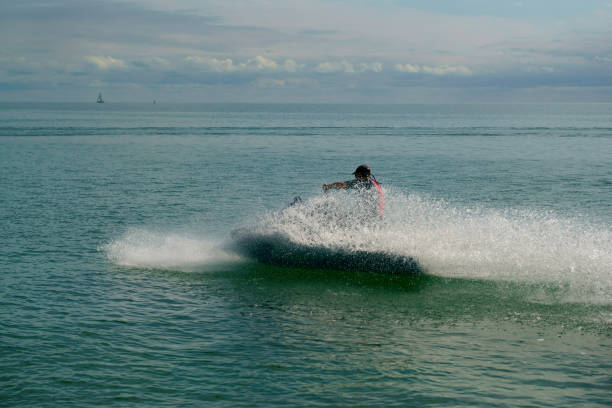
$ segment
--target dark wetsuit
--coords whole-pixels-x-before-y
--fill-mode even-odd
[[[357,199],[355,211],[361,222],[368,222],[378,220],[378,202],[379,198],[375,188],[373,190],[374,184],[370,179],[360,179],[356,178],[345,182],[347,190],[352,190],[356,193]]]
[[[362,190],[367,190],[371,189],[374,185],[374,184],[371,180],[367,179],[361,179],[355,178],[355,179],[348,181],[345,182],[347,189]]]

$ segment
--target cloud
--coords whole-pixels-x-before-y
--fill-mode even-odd
[[[118,69],[123,69],[127,68],[127,64],[123,60],[114,58],[109,56],[90,56],[85,59],[96,67],[101,70]]]
[[[457,6],[451,2],[384,2],[384,6],[364,1],[293,0],[275,1],[178,0],[171,2],[156,0],[21,0],[0,5],[0,81],[6,89],[28,86],[35,101],[36,86],[43,92],[53,87],[77,94],[90,86],[125,88],[127,82],[141,85],[145,94],[155,88],[182,87],[190,96],[192,87],[215,87],[214,97],[244,99],[242,92],[255,89],[258,80],[278,96],[284,88],[292,101],[317,88],[321,99],[350,92],[348,99],[369,101],[371,96],[392,92],[402,86],[464,89],[469,96],[472,89],[500,87],[504,91],[509,88],[575,86],[606,89],[609,100],[612,81],[610,35],[611,3],[599,2],[570,4],[563,2],[552,9],[545,7],[535,14],[534,5],[524,0],[513,0],[506,4],[474,2]],[[24,96],[4,92],[0,99]],[[140,98],[134,91],[127,98]],[[468,12],[455,12],[460,7]],[[55,90],[50,97],[61,94]]]
[[[283,70],[287,72],[292,72],[292,73],[296,72],[302,68],[303,66],[298,64],[292,59],[286,59],[282,67]]]
[[[383,64],[379,62],[363,63],[357,64],[357,68],[350,62],[346,60],[338,61],[324,62],[320,63],[315,66],[314,71],[320,73],[354,73],[359,72],[363,73],[368,72],[373,72],[377,73],[382,72],[383,68]]]
[[[161,57],[150,57],[148,61],[150,65],[150,66],[154,66],[161,67],[165,68],[170,66],[170,62],[166,59]]]
[[[359,71],[362,72],[382,72],[383,68],[383,64],[379,62],[374,62],[372,63],[360,63],[359,66]]]
[[[403,64],[395,64],[395,69],[400,72],[415,73],[421,72],[421,68],[417,65],[407,64],[401,65]]]
[[[321,73],[335,73],[339,72],[350,73],[354,73],[355,71],[353,66],[349,61],[343,60],[339,62],[324,62],[320,63],[315,67],[315,71]]]
[[[471,75],[474,73],[469,68],[462,65],[450,65],[430,66],[426,65],[404,64],[396,64],[395,67],[396,71],[407,73],[421,73],[440,76],[445,75]]]
[[[248,68],[254,69],[258,71],[276,71],[278,68],[278,64],[273,60],[262,56],[258,56],[253,59],[248,60],[247,64],[246,64]]]
[[[464,66],[460,65],[456,66],[451,66],[444,65],[438,66],[433,67],[427,66],[421,66],[424,73],[435,75],[447,75],[451,74],[458,75],[471,75],[472,71],[468,68]]]
[[[216,58],[212,58],[196,56],[187,56],[185,59],[188,63],[192,63],[198,65],[207,69],[208,70],[216,72],[233,72],[238,71],[242,67],[234,65],[233,60],[229,58],[224,59],[220,60]]]
[[[611,63],[612,61],[612,57],[602,56],[595,56],[594,59],[595,62],[600,63]]]
[[[231,58],[221,59],[198,56],[187,56],[185,59],[186,62],[191,63],[211,71],[221,73],[244,72],[296,72],[303,67],[292,59],[286,59],[283,63],[279,63],[267,57],[259,56],[246,60],[246,62],[235,63]]]

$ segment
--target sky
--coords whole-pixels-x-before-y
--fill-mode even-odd
[[[50,101],[67,102],[94,101],[100,91],[107,102],[230,102],[383,103],[612,102],[612,0],[436,0],[109,0],[0,0],[0,101]]]

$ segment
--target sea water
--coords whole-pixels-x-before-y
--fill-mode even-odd
[[[0,108],[0,406],[526,406],[611,406],[612,400],[612,104],[439,105],[159,104],[5,104]],[[414,257],[425,270],[422,276],[392,276],[365,272],[270,266],[245,258],[231,249],[232,230],[263,222],[296,242]],[[323,200],[350,207],[351,196],[343,192],[322,193],[321,184],[351,179],[356,166],[367,163],[384,188],[385,218],[374,227],[340,228],[315,213]],[[279,222],[280,212],[297,195],[302,197],[305,216],[297,223]]]

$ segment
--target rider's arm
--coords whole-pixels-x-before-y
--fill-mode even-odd
[[[346,182],[344,181],[339,181],[341,182],[337,182],[329,184],[323,184],[323,191],[326,192],[331,189],[339,190],[341,189],[345,189],[348,187]]]

